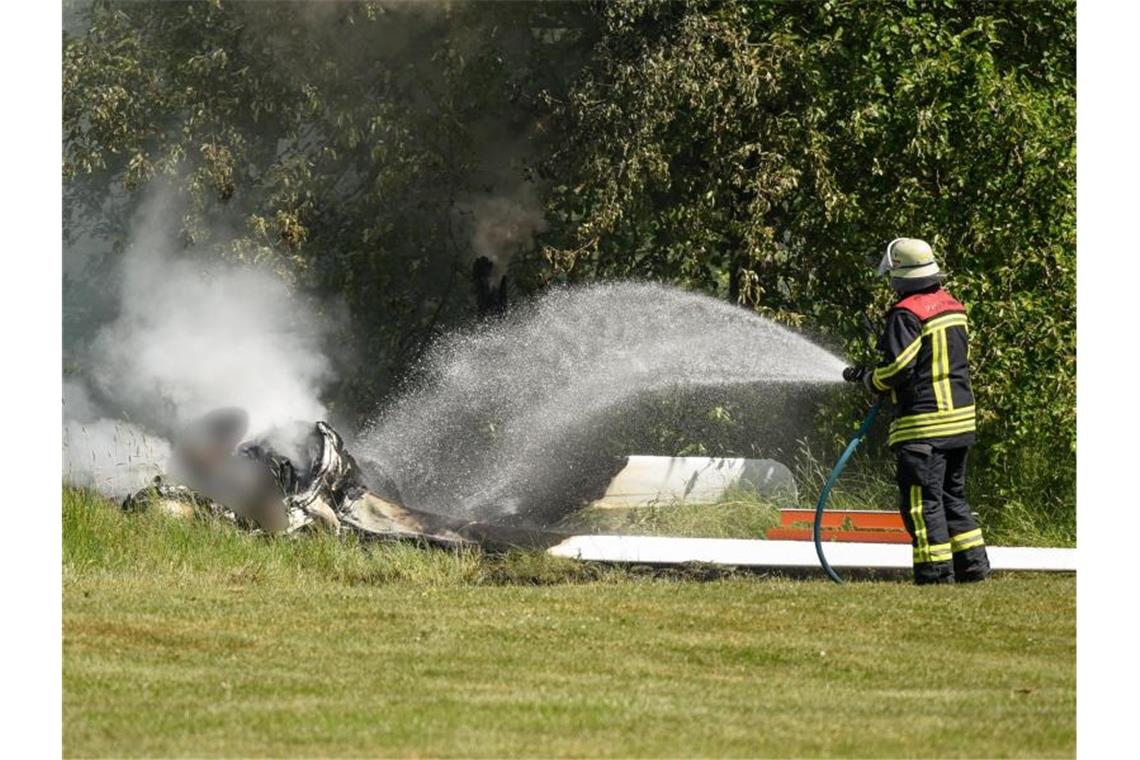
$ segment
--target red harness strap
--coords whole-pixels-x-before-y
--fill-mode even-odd
[[[966,308],[945,290],[941,289],[930,293],[918,293],[908,296],[897,303],[894,308],[904,309],[915,315],[920,321],[925,322],[937,315],[949,312],[965,312]]]

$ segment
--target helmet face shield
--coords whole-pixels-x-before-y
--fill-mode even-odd
[[[876,273],[879,276],[886,276],[892,268],[892,264],[888,246],[888,251],[884,253],[877,266]]]
[[[895,244],[905,238],[897,238],[888,243],[883,255],[877,266],[876,273],[879,276],[886,276],[894,267],[891,257],[891,249]]]

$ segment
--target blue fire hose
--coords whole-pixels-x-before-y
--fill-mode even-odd
[[[818,558],[822,567],[829,577],[836,583],[843,583],[842,579],[830,565],[825,557],[821,540],[821,523],[824,510],[831,491],[850,458],[871,427],[882,403],[882,399],[878,399],[871,407],[857,431],[849,441],[845,450],[831,471],[822,490],[817,504],[813,529],[813,537]]]

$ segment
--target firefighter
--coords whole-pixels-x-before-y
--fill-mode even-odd
[[[982,534],[964,497],[967,454],[975,439],[975,403],[969,378],[967,318],[965,307],[942,288],[943,278],[930,246],[920,239],[898,238],[889,243],[877,270],[880,276],[890,274],[890,284],[900,298],[887,313],[885,328],[878,345],[882,360],[877,367],[848,367],[842,375],[849,382],[863,382],[873,393],[888,394],[895,411],[887,442],[896,454],[901,516],[912,539],[914,579],[919,584],[982,581],[991,571]]]

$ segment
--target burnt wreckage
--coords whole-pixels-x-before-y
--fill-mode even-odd
[[[493,549],[546,547],[562,538],[540,531],[494,526],[407,508],[400,503],[395,487],[380,475],[374,475],[372,484],[346,448],[341,436],[327,422],[297,423],[242,443],[249,417],[240,408],[217,409],[184,428],[176,439],[169,477],[157,477],[152,484],[124,499],[123,508],[129,511],[158,509],[186,517],[208,517],[227,520],[244,529],[272,535],[287,534],[322,528],[337,533],[354,533],[364,538],[413,539],[441,546],[477,545]]]

